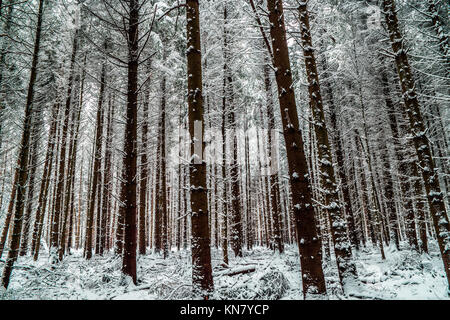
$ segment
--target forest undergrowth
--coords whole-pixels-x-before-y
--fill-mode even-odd
[[[132,281],[121,274],[121,258],[111,253],[85,260],[82,255],[82,251],[75,251],[59,264],[51,264],[48,254],[43,254],[36,263],[29,257],[20,258],[15,268],[9,290],[1,294],[1,299],[10,300],[147,300],[192,299],[191,266],[191,251],[174,252],[166,259],[157,254],[150,254],[138,257],[138,285],[134,285]],[[355,261],[359,277],[357,282],[349,293],[344,295],[337,281],[337,270],[334,259],[330,261],[324,258],[324,271],[330,300],[349,299],[378,300],[383,299],[450,299],[446,292],[446,282],[445,275],[436,244],[430,243],[430,255],[416,253],[406,248],[407,243],[402,243],[402,250],[397,251],[393,246],[386,248],[387,261],[382,261],[379,252],[370,246],[355,253]],[[219,250],[212,249],[212,260],[215,289],[212,299],[237,299],[298,300],[302,299],[300,268],[297,246],[287,246],[286,252],[281,255],[263,247],[257,247],[250,251],[244,251],[244,258],[230,259],[230,263],[226,268],[223,264]]]

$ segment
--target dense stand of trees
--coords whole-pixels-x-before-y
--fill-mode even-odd
[[[232,259],[238,259],[257,246],[265,246],[282,255],[286,245],[298,246],[304,297],[327,295],[323,264],[336,263],[341,286],[346,293],[357,276],[355,253],[365,247],[379,251],[381,259],[390,259],[385,247],[428,253],[432,242],[437,243],[450,287],[449,168],[449,107],[450,66],[446,4],[438,0],[416,1],[247,0],[229,1],[83,0],[0,1],[0,228],[0,255],[3,263],[2,286],[7,289],[18,256],[32,256],[35,261],[45,253],[55,265],[77,250],[83,250],[85,260],[104,254],[121,255],[123,274],[138,284],[137,255],[160,254],[164,258],[181,250],[191,249],[193,296],[208,299],[214,293],[211,252],[219,254],[226,268]]]

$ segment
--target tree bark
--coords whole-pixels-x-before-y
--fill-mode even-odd
[[[162,75],[161,90],[162,95],[161,100],[161,108],[160,131],[161,157],[160,161],[161,181],[161,186],[160,190],[159,203],[157,209],[162,211],[160,213],[162,225],[161,231],[163,255],[164,259],[167,258],[169,249],[169,235],[168,237],[169,229],[168,220],[169,216],[168,207],[167,186],[166,167],[166,98],[166,84],[167,80],[166,75]]]
[[[113,183],[113,166],[112,157],[113,135],[113,125],[115,112],[114,111],[114,103],[111,95],[109,99],[108,114],[107,126],[106,141],[106,145],[103,183],[102,213],[101,228],[101,233],[99,253],[101,255],[103,255],[104,251],[109,249],[109,240],[111,235],[111,231],[109,227],[109,223],[111,219],[111,202]]]
[[[205,147],[203,138],[204,136],[204,122],[202,88],[202,78],[199,5],[199,0],[186,0],[186,7],[187,29],[187,56],[189,123],[189,130],[191,141],[190,179],[192,235],[191,239],[192,243],[192,269],[193,291],[193,295],[207,299],[212,293],[213,289],[208,216],[207,207],[208,209],[206,183],[206,164],[203,158],[203,154]]]
[[[277,141],[275,141],[276,134],[275,125],[275,120],[273,104],[272,87],[269,70],[269,64],[270,62],[266,54],[264,61],[265,61],[264,68],[264,78],[266,97],[267,110],[266,110],[268,122],[268,151],[270,162],[269,175],[270,173],[269,181],[272,215],[274,225],[273,232],[273,241],[279,253],[284,253],[284,245],[280,228],[280,204],[277,198],[277,194],[279,193],[278,166],[278,156],[276,152],[277,145]]]
[[[320,168],[320,181],[325,194],[325,208],[328,212],[331,228],[332,237],[341,284],[345,286],[347,281],[356,277],[356,268],[352,258],[351,247],[347,237],[347,224],[342,212],[338,192],[338,188],[332,161],[330,145],[327,128],[326,126],[317,68],[310,30],[309,17],[306,2],[302,2],[299,7],[300,21],[300,29],[309,88],[310,103],[314,121],[314,128],[316,135]]]
[[[130,0],[129,7],[128,42],[128,84],[127,97],[126,118],[125,139],[123,163],[124,177],[122,185],[123,195],[122,201],[125,205],[124,210],[124,230],[123,259],[122,272],[126,275],[131,277],[135,285],[137,283],[136,266],[137,228],[136,222],[137,218],[137,183],[136,179],[137,173],[137,129],[138,85],[138,73],[139,25],[139,13],[140,5],[138,0]]]
[[[147,194],[148,172],[148,158],[147,154],[148,144],[148,109],[150,101],[150,88],[147,88],[145,95],[145,99],[143,105],[143,117],[141,139],[142,139],[141,154],[142,152],[141,159],[140,186],[139,193],[140,191],[139,200],[139,254],[144,255],[146,252],[146,228],[147,206]],[[149,62],[148,72],[151,73],[151,62]]]
[[[303,294],[305,298],[315,294],[326,294],[326,290],[322,266],[321,242],[317,232],[312,201],[311,187],[308,175],[303,140],[299,126],[298,116],[293,85],[292,75],[287,44],[282,0],[267,0],[267,6],[269,14],[270,30],[274,55],[273,61],[278,89],[279,101],[288,160],[289,173],[296,226],[302,273]]]

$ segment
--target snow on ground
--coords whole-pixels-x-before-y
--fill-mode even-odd
[[[130,278],[124,278],[121,273],[121,258],[110,254],[87,261],[82,257],[82,250],[69,255],[61,264],[51,265],[48,258],[42,255],[36,263],[29,257],[20,258],[16,264],[8,291],[0,295],[0,299],[34,299],[58,300],[77,299],[99,300],[109,299],[132,300],[151,299],[191,299],[191,259],[189,251],[173,252],[166,261],[159,255],[154,254],[138,257],[138,286],[133,285]],[[407,250],[396,251],[392,248],[386,249],[387,261],[382,261],[379,252],[372,248],[354,253],[358,272],[358,279],[348,294],[344,295],[337,281],[337,270],[334,261],[323,261],[329,299],[448,299],[444,269],[435,244],[431,244],[431,255],[420,255]],[[222,265],[221,251],[213,249],[212,258],[215,292],[212,299],[272,299],[295,300],[302,299],[300,270],[297,246],[287,246],[285,254],[279,255],[266,248],[257,247],[250,252],[246,251],[243,258],[230,258],[230,264],[227,268]],[[248,271],[248,273],[232,274],[236,271]]]

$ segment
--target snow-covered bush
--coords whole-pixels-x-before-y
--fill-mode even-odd
[[[278,270],[274,268],[271,268],[260,277],[258,281],[259,285],[258,295],[257,299],[262,299],[277,300],[283,297],[290,288],[290,284],[288,280],[283,273]]]

